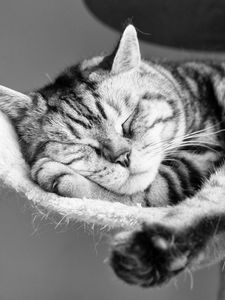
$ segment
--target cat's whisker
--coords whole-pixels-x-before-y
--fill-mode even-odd
[[[204,144],[213,145],[219,146],[219,144],[215,144],[215,142],[211,143],[212,142],[208,142],[204,140],[197,140],[194,139],[190,140],[185,140],[181,141],[178,145],[176,141],[172,141],[168,144],[169,143],[163,143],[167,145],[167,146],[176,145],[178,147],[184,143],[195,143],[195,142]]]
[[[169,147],[168,147],[164,149],[164,155],[169,155],[176,154],[180,151],[181,151],[183,150],[176,147],[178,146],[171,147],[173,146]],[[197,143],[199,144],[184,144],[180,147],[185,146],[192,146],[196,147],[196,151],[198,146],[203,147],[209,149],[209,150],[214,152],[218,152],[218,150],[212,148],[206,145],[201,144]]]
[[[220,146],[217,144],[213,144],[215,145],[210,144],[206,144],[197,142],[193,142],[193,141],[189,143],[183,143],[182,142],[181,147],[184,146],[198,146],[206,148],[211,150],[215,152],[218,152],[218,149],[213,148],[208,145],[216,146]]]
[[[206,132],[209,128],[214,128],[217,125],[211,126],[206,129],[201,129],[203,130],[196,131],[192,133],[184,135],[179,135],[175,137],[178,138],[183,137],[183,141],[185,141],[191,138],[198,138],[212,136],[214,135],[225,131],[225,129],[223,129],[213,132],[206,133],[202,133],[202,132]],[[169,140],[171,140],[171,138],[169,138],[155,143],[151,143],[147,145],[144,146],[147,148],[147,146],[151,147],[151,149],[155,146],[164,146],[164,144],[168,143]],[[177,145],[178,145],[178,142],[175,140],[171,141]]]
[[[211,132],[203,134],[193,134],[195,135],[185,137],[184,139],[187,139],[191,137],[191,138],[195,137],[193,138],[206,137],[220,133],[225,131],[225,129],[222,129],[214,132]]]
[[[196,142],[196,143],[192,141],[193,142],[187,143],[183,143],[178,147],[187,146],[196,146],[196,147],[198,146],[203,147],[215,152],[218,152],[218,150],[211,147],[202,143],[200,143]],[[170,151],[169,150],[177,149],[177,147],[169,147],[164,150]],[[215,146],[214,144],[213,146]]]

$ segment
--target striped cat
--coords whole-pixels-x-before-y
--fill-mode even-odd
[[[15,125],[22,151],[27,162],[30,166],[32,179],[47,191],[70,197],[88,197],[133,203],[139,203],[143,206],[164,206],[151,209],[160,213],[160,217],[152,222],[151,214],[145,221],[145,225],[138,231],[122,233],[115,237],[111,259],[111,264],[117,275],[127,282],[144,286],[152,286],[164,283],[187,267],[197,264],[204,264],[221,258],[224,254],[222,237],[225,230],[225,205],[222,200],[225,193],[225,169],[222,164],[224,155],[224,142],[225,64],[208,62],[162,63],[142,60],[136,32],[133,26],[129,25],[125,30],[114,52],[109,56],[92,58],[73,66],[57,77],[54,82],[28,95],[22,94],[4,87],[0,87],[0,109],[10,117]],[[213,253],[212,248],[216,245],[222,246]]]

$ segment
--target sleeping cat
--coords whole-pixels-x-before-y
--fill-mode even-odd
[[[164,283],[187,267],[197,264],[204,264],[219,259],[224,255],[222,234],[225,229],[225,204],[223,200],[225,193],[225,169],[222,165],[225,150],[224,143],[225,64],[212,62],[196,62],[174,63],[146,61],[141,59],[137,35],[134,27],[130,24],[125,30],[116,48],[111,55],[89,59],[73,66],[57,77],[54,82],[28,95],[21,94],[4,87],[0,87],[0,109],[11,118],[15,126],[23,155],[30,167],[32,179],[47,191],[70,197],[90,197],[150,206],[162,211],[164,217],[151,223],[151,214],[139,231],[120,233],[114,240],[111,260],[111,264],[117,275],[127,282],[144,286],[152,286]],[[211,248],[220,245],[220,249],[213,254]],[[159,209],[152,206],[164,206]]]

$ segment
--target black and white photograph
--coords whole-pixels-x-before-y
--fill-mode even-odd
[[[0,300],[225,300],[225,2],[220,0],[58,0],[1,0],[0,5]]]

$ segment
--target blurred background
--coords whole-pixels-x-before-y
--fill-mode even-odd
[[[57,226],[49,219],[48,221],[37,218],[27,202],[23,197],[2,186],[0,193],[0,300],[69,300],[74,299],[81,300],[98,299],[117,300],[121,299],[138,300],[150,299],[157,300],[198,300],[202,299],[207,300],[215,298],[218,281],[218,271],[216,266],[194,273],[193,278],[187,274],[180,277],[178,281],[160,289],[142,289],[125,285],[115,277],[108,265],[106,260],[108,253],[108,234],[95,229],[88,228],[84,225],[74,224]],[[113,29],[114,25],[108,18],[110,9],[107,16],[106,6],[93,11],[93,1],[86,1],[93,13],[88,10],[86,5],[80,0],[41,0],[37,1],[25,0],[1,0],[0,7],[0,84],[22,91],[28,91],[39,87],[47,83],[64,68],[80,60],[112,49],[119,37],[119,33]],[[157,40],[157,31],[151,32],[151,28],[142,28],[142,24],[138,24],[140,30],[148,34],[148,41],[141,42],[141,49],[144,57],[155,58],[183,59],[213,57],[220,59],[225,59],[224,47],[218,52],[212,47],[210,52],[197,52],[199,44],[194,47],[186,43],[186,50],[182,49],[182,41],[177,40],[180,49],[167,47],[161,39]],[[99,16],[106,15],[103,19],[111,28],[93,16]],[[168,45],[175,47],[172,35]],[[158,44],[151,44],[151,37]],[[117,13],[111,10],[111,17]],[[118,23],[117,28],[122,25]]]

